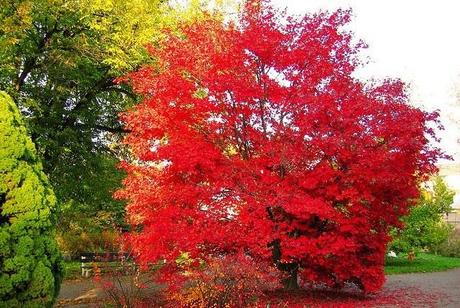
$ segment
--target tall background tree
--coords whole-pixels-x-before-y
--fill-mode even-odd
[[[366,291],[378,290],[384,282],[383,265],[389,229],[400,224],[399,218],[405,214],[418,196],[418,185],[436,170],[435,163],[441,152],[429,144],[429,136],[435,137],[429,126],[437,122],[437,114],[424,112],[409,105],[405,86],[399,79],[368,83],[353,79],[352,74],[360,64],[358,53],[364,45],[343,28],[351,18],[349,11],[326,12],[295,18],[281,14],[272,9],[267,1],[247,1],[238,22],[223,23],[210,20],[181,28],[182,35],[168,35],[165,45],[150,50],[160,58],[158,67],[147,66],[125,78],[144,99],[124,116],[129,132],[126,139],[137,160],[124,164],[128,175],[118,196],[128,200],[127,210],[133,229],[131,241],[142,264],[166,260],[163,272],[176,274],[182,270],[175,260],[185,252],[193,261],[189,270],[210,258],[240,252],[261,263],[274,264],[289,277],[284,281],[287,288],[297,287],[298,280],[339,286],[348,281],[355,282]]]
[[[18,109],[10,97],[4,92],[0,92],[0,307],[51,307],[58,293],[62,274],[61,258],[55,238],[55,228],[57,217],[56,199],[46,176],[43,172],[41,163],[31,139],[27,136],[27,132]]]
[[[20,108],[37,149],[63,210],[61,228],[66,231],[73,225],[80,231],[123,224],[123,204],[112,199],[112,192],[120,182],[123,173],[116,169],[116,155],[120,154],[117,143],[124,130],[120,125],[117,114],[136,102],[136,96],[127,85],[114,84],[115,78],[138,68],[142,64],[154,62],[153,58],[145,51],[145,44],[159,45],[162,36],[161,31],[165,25],[174,28],[174,23],[191,21],[200,14],[201,1],[193,1],[191,6],[180,11],[174,10],[164,0],[97,0],[70,1],[60,0],[0,0],[0,87],[9,93]]]

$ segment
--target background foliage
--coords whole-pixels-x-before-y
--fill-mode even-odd
[[[394,239],[390,244],[388,249],[397,252],[404,252],[417,251],[427,249],[436,252],[440,244],[446,241],[452,231],[452,227],[445,221],[444,216],[451,211],[451,207],[455,193],[447,187],[441,177],[437,177],[431,180],[432,188],[422,188],[420,197],[416,205],[411,208],[408,215],[402,218],[404,227],[401,229],[394,229],[392,232]]]
[[[160,45],[164,26],[174,30],[177,23],[191,22],[202,15],[203,1],[192,1],[191,5],[176,10],[163,0],[87,0],[77,1],[55,0],[0,0],[0,87],[11,95],[24,117],[26,125],[42,159],[44,170],[53,185],[58,201],[63,204],[59,229],[61,234],[75,227],[74,233],[80,228],[97,235],[101,230],[123,226],[124,203],[112,199],[112,193],[118,186],[124,173],[116,168],[119,156],[129,155],[118,144],[124,132],[117,115],[136,102],[136,96],[127,85],[113,83],[116,78],[138,68],[141,64],[154,63],[154,58],[146,52],[145,44]]]

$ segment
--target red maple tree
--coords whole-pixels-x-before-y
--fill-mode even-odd
[[[165,259],[165,270],[175,271],[177,257],[185,251],[194,260],[241,252],[254,259],[273,264],[290,275],[285,281],[286,287],[296,287],[298,281],[339,286],[353,281],[366,291],[377,291],[384,282],[383,266],[389,228],[396,225],[418,195],[418,184],[436,170],[434,164],[442,153],[428,143],[434,135],[431,123],[438,125],[437,114],[424,112],[408,105],[406,86],[398,79],[365,83],[353,77],[353,72],[361,63],[357,53],[366,46],[343,28],[350,20],[350,11],[323,12],[296,18],[275,11],[267,1],[249,1],[236,22],[222,23],[211,18],[170,33],[163,46],[149,49],[158,60],[157,65],[145,67],[125,77],[144,100],[122,116],[130,132],[126,139],[136,158],[135,162],[123,164],[128,174],[117,196],[128,200],[127,216],[134,229],[129,240],[143,264]]]

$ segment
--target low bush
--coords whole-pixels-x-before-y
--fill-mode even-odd
[[[140,271],[139,268],[130,262],[121,262],[119,265],[103,275],[101,270],[95,267],[95,274],[94,281],[104,292],[109,300],[105,303],[110,307],[125,308],[156,307],[162,306],[162,288],[153,280],[155,275],[150,271]]]
[[[183,274],[181,280],[172,282],[175,283],[170,294],[170,300],[174,301],[178,306],[185,307],[245,307],[254,303],[264,296],[264,291],[272,290],[281,287],[279,283],[280,279],[278,272],[275,268],[262,266],[247,256],[241,255],[236,256],[225,256],[221,258],[214,258],[205,263],[196,264],[198,263],[188,260],[179,262],[179,266],[182,266]],[[267,271],[267,268],[272,269]]]
[[[440,244],[434,247],[433,247],[432,251],[437,254],[448,257],[459,257],[460,259],[460,232],[452,232],[447,239]]]
[[[57,236],[57,240],[60,247],[63,252],[72,259],[77,259],[81,253],[90,252],[116,252],[120,250],[120,244],[121,242],[119,232],[108,230],[100,232],[85,232],[84,230],[76,229],[74,230],[70,230],[66,232],[60,232]]]

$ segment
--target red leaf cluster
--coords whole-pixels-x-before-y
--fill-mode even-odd
[[[198,267],[191,265],[183,264],[184,274],[172,276],[168,283],[177,286],[177,290],[173,289],[168,298],[169,305],[172,307],[242,307],[255,306],[255,301],[264,299],[269,300],[264,292],[271,291],[273,292],[278,289],[280,280],[279,273],[272,265],[265,263],[255,262],[245,255],[240,254],[217,257],[208,260],[207,264],[203,264]]]
[[[118,196],[129,201],[127,211],[130,223],[135,227],[130,241],[143,263],[166,260],[167,267],[173,268],[177,257],[183,252],[204,260],[213,255],[243,252],[261,260],[271,260],[281,269],[300,275],[302,280],[339,286],[348,281],[355,282],[368,292],[379,289],[384,282],[383,265],[389,227],[399,225],[399,220],[418,195],[418,184],[436,169],[434,164],[442,153],[429,145],[438,116],[409,106],[405,85],[399,80],[365,83],[354,78],[353,73],[360,64],[358,53],[365,45],[344,29],[352,12],[339,10],[294,18],[276,11],[265,1],[249,1],[237,22],[225,23],[211,19],[183,27],[180,35],[169,33],[164,46],[149,49],[158,59],[158,66],[142,68],[126,78],[143,98],[142,102],[122,117],[131,133],[125,138],[137,160],[124,166],[128,175]]]

